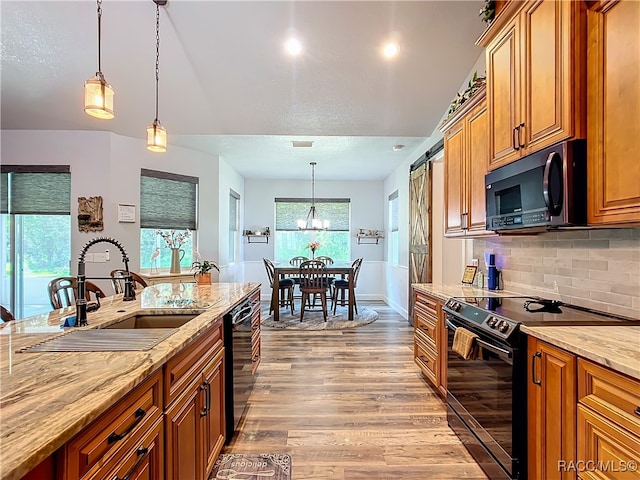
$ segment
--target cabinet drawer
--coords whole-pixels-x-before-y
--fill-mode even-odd
[[[577,465],[580,470],[580,477],[586,480],[640,480],[640,472],[636,471],[636,467],[640,462],[640,437],[631,434],[590,409],[582,405],[578,405],[578,424]]]
[[[164,447],[163,422],[161,417],[140,439],[133,438],[128,441],[118,456],[113,457],[94,475],[86,480],[102,480],[145,479],[164,479]]]
[[[420,367],[422,371],[431,381],[435,385],[437,385],[437,369],[438,371],[437,353],[435,352],[418,338],[416,337],[414,341],[414,351],[415,363]]]
[[[578,359],[578,398],[579,402],[591,408],[605,417],[625,428],[640,437],[640,382],[586,360]]]
[[[165,406],[169,406],[184,390],[188,384],[192,381],[192,377],[200,372],[207,362],[223,347],[222,332],[222,322],[218,321],[211,327],[204,332],[190,345],[186,347],[178,354],[166,362],[164,370],[164,400]]]
[[[94,475],[96,468],[121,449],[131,438],[135,438],[161,416],[163,408],[162,399],[162,377],[160,369],[149,378],[71,440],[64,447],[65,452],[66,480],[76,480],[84,477],[88,474]]]
[[[438,317],[438,312],[439,300],[433,297],[427,295],[418,291],[415,291],[415,299],[414,306],[416,310],[422,310],[425,314],[430,315],[437,319]]]
[[[429,317],[423,317],[420,315],[416,315],[414,325],[415,323],[415,330],[416,334],[421,334],[427,337],[432,343],[432,347],[437,351],[436,344],[437,346],[438,330],[436,320]]]

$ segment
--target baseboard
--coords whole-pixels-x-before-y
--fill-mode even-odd
[[[405,319],[408,319],[408,311],[402,307],[403,306],[399,304],[395,302],[394,302],[387,297],[386,297],[382,300],[390,307]]]

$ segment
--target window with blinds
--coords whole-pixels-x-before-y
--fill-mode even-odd
[[[229,200],[229,243],[228,247],[229,255],[229,262],[236,262],[236,254],[239,244],[239,238],[238,234],[239,230],[239,205],[240,195],[236,192],[230,189]]]
[[[0,211],[4,214],[51,215],[70,215],[71,197],[71,175],[69,166],[48,165],[44,166],[20,165],[1,165],[0,172],[1,177],[0,184]]]
[[[176,234],[190,232],[187,242],[177,247],[186,251],[180,265],[188,268],[194,260],[195,234],[197,227],[198,199],[198,190],[199,178],[190,176],[147,169],[141,169],[140,186],[141,265],[141,269],[166,269],[170,267],[171,257],[170,246],[157,234],[158,230],[167,231],[174,230]]]
[[[315,198],[316,217],[321,220],[329,220],[329,228],[325,231],[311,231],[299,230],[297,224],[299,219],[305,220],[310,211],[311,203],[311,198],[275,198],[275,257],[277,261],[288,262],[293,256],[303,256],[311,258],[311,252],[307,245],[313,241],[321,243],[315,254],[317,256],[328,256],[337,261],[350,261],[350,198]]]
[[[389,230],[390,230],[388,246],[389,250],[388,253],[389,263],[393,265],[398,265],[399,261],[399,214],[398,191],[396,191],[388,196],[389,210]]]

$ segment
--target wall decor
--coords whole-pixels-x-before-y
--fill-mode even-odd
[[[78,227],[80,232],[89,232],[102,231],[104,230],[103,217],[103,199],[100,195],[93,197],[78,197]]]
[[[135,209],[135,205],[123,204],[118,204],[118,223],[135,223],[136,220],[135,215],[136,210]]]
[[[466,266],[461,283],[466,284],[473,284],[477,269],[477,266],[476,266],[470,265],[472,266]]]

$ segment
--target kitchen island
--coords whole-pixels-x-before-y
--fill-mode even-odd
[[[210,327],[221,323],[223,315],[258,291],[260,287],[259,283],[202,285],[190,284],[167,284],[155,285],[144,290],[135,301],[123,302],[120,295],[103,299],[100,310],[88,314],[88,327],[61,329],[64,318],[74,314],[74,308],[68,308],[0,325],[0,479],[12,480],[21,478],[120,400]],[[69,330],[77,331],[101,328],[138,313],[157,314],[190,314],[198,315],[151,349],[143,351],[116,351],[33,353],[18,352],[25,348],[65,334]]]

